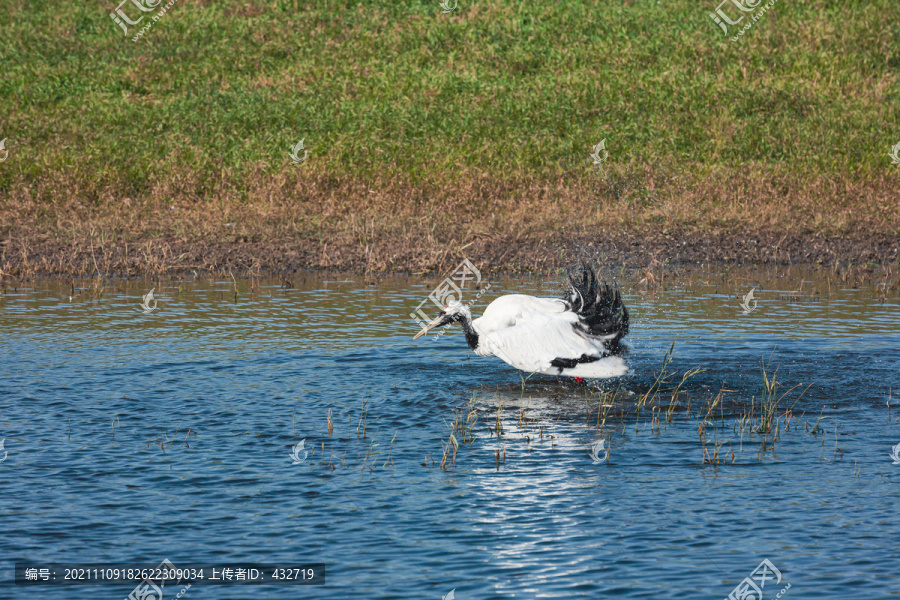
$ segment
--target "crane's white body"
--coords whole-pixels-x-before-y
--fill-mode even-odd
[[[625,375],[629,369],[620,356],[610,355],[605,343],[616,336],[592,336],[577,329],[579,317],[562,299],[536,297],[519,294],[501,296],[489,304],[482,317],[472,320],[471,325],[478,337],[477,346],[473,349],[479,356],[495,356],[512,366],[525,372],[588,378],[607,378]],[[583,362],[567,368],[550,364],[561,359],[577,360],[589,357],[593,362]]]
[[[542,298],[519,294],[501,296],[488,305],[482,317],[473,320],[468,307],[455,300],[448,303],[437,318],[423,328],[413,339],[421,337],[434,328],[452,323],[462,324],[468,346],[479,356],[496,356],[512,366],[525,372],[569,376],[577,378],[607,378],[625,375],[628,369],[621,355],[624,348],[618,343],[629,331],[629,316],[617,287],[598,283],[593,269],[583,264],[580,278],[569,275],[569,290],[562,299]]]

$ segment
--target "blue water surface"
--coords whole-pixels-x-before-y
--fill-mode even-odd
[[[725,598],[766,559],[778,572],[763,581],[763,598],[883,598],[900,596],[900,467],[888,456],[900,437],[900,300],[806,273],[805,293],[791,297],[800,277],[697,271],[654,290],[636,276],[621,283],[632,317],[626,378],[587,385],[519,373],[499,360],[472,355],[458,329],[413,341],[417,326],[409,315],[439,280],[396,277],[374,284],[345,275],[297,275],[292,289],[268,283],[197,279],[163,282],[113,281],[101,292],[48,279],[4,288],[0,301],[0,437],[7,459],[0,463],[0,597],[19,599],[126,598],[135,585],[23,586],[12,583],[15,562],[50,563],[325,563],[322,586],[192,585],[181,598],[442,598],[452,591],[458,600],[524,598]],[[736,420],[759,407],[763,386],[762,363],[779,383],[778,436],[741,429]],[[635,404],[650,389],[673,342],[672,376],[656,403],[668,408],[674,386],[691,367],[705,369],[687,381],[670,420]],[[558,294],[560,278],[497,279],[472,309],[477,315],[499,293]],[[470,403],[477,422],[452,456],[451,426]],[[156,287],[157,309],[147,315],[138,306],[149,287]],[[602,393],[617,390],[605,423],[598,427]],[[758,308],[745,314],[738,301],[753,286]],[[589,450],[603,438],[610,460],[595,463]],[[706,417],[706,406],[721,390],[723,406]],[[294,465],[292,450],[303,439],[306,458]],[[719,446],[719,458],[711,464],[703,458]],[[183,588],[168,586],[164,598],[174,598]]]

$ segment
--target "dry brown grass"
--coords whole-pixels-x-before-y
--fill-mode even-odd
[[[865,180],[824,176],[812,178],[746,169],[674,176],[662,169],[648,167],[640,171],[612,168],[585,181],[520,177],[499,180],[477,171],[463,171],[414,183],[395,176],[372,181],[336,178],[310,169],[286,169],[274,175],[257,174],[244,182],[250,193],[238,193],[228,173],[202,183],[190,172],[172,172],[155,183],[150,194],[134,197],[122,186],[95,187],[83,178],[54,174],[33,187],[19,182],[0,205],[0,266],[5,274],[163,273],[174,270],[345,268],[370,272],[440,270],[467,254],[504,270],[543,269],[571,260],[571,252],[602,251],[647,264],[654,256],[672,261],[695,259],[683,249],[703,246],[703,258],[710,260],[786,261],[835,260],[897,261],[900,235],[900,178],[893,173]]]

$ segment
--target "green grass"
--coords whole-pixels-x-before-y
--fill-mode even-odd
[[[373,177],[389,173],[413,182],[425,177],[450,178],[471,168],[494,175],[583,176],[591,146],[604,137],[613,163],[668,161],[694,169],[747,165],[757,170],[776,165],[797,173],[872,176],[891,171],[888,149],[900,140],[900,6],[895,2],[804,2],[781,0],[735,44],[708,19],[717,2],[525,2],[461,0],[455,13],[443,14],[437,1],[359,2],[322,1],[210,2],[180,0],[135,43],[109,17],[115,2],[81,3],[18,0],[0,11],[4,42],[0,48],[2,131],[13,158],[0,168],[0,187],[58,172],[141,194],[172,171],[192,171],[197,193],[211,192],[224,170],[238,190],[246,192],[249,178],[283,170],[290,147],[303,137],[310,152],[310,169],[336,176]],[[130,3],[124,8],[133,19],[138,13]]]
[[[132,41],[154,12],[126,34],[109,18],[117,0],[87,3],[7,0],[1,12],[0,139],[7,138],[8,159],[0,165],[0,270],[19,273],[96,271],[98,255],[107,269],[156,271],[188,264],[215,269],[235,261],[234,245],[260,244],[240,255],[242,264],[270,267],[288,262],[323,268],[434,270],[463,250],[503,260],[515,245],[632,235],[658,234],[653,251],[667,251],[665,236],[760,236],[774,261],[785,236],[892,237],[900,233],[900,170],[887,155],[900,136],[900,4],[890,0],[838,2],[780,0],[735,43],[708,18],[718,1],[461,1],[453,13],[443,14],[438,0],[392,2],[179,0],[136,41]],[[303,137],[310,157],[304,165],[291,165],[289,151]],[[609,155],[601,170],[591,164],[588,154],[604,138]],[[866,255],[893,256],[888,244],[875,241]],[[122,8],[133,20],[139,13],[130,2]],[[541,255],[521,255],[535,269]],[[726,248],[719,258],[738,256]]]

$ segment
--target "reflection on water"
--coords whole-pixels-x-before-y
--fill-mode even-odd
[[[0,569],[8,574],[15,560],[122,562],[308,561],[328,563],[328,585],[302,590],[307,598],[439,598],[455,588],[455,598],[686,598],[725,597],[766,558],[783,573],[784,582],[765,586],[764,597],[773,597],[789,581],[788,597],[889,597],[900,593],[896,564],[898,472],[888,454],[900,440],[900,299],[888,279],[795,267],[786,273],[699,269],[665,277],[665,286],[648,287],[645,274],[617,274],[632,317],[626,378],[589,385],[517,372],[500,361],[472,355],[458,329],[412,341],[418,325],[408,316],[439,280],[396,277],[374,285],[346,275],[301,274],[290,282],[195,280],[106,282],[101,290],[53,280],[0,289],[0,431],[8,458],[0,464],[0,522],[6,535]],[[476,316],[492,298],[510,292],[558,295],[562,279],[503,279],[484,274],[492,286],[472,308]],[[771,432],[758,433],[764,394],[763,360],[785,394]],[[228,589],[193,585],[188,597],[296,598],[282,587]],[[132,589],[108,586],[38,589],[40,598],[123,598]],[[646,398],[674,340],[670,377],[655,397]],[[601,439],[609,450],[609,462],[594,463],[589,449]],[[31,590],[0,583],[3,597],[35,597]],[[291,450],[302,438],[310,455],[302,464],[292,464]],[[158,305],[147,314],[140,304],[151,287]],[[686,371],[700,367],[675,397],[671,392]],[[752,288],[756,306],[749,314],[740,304]]]

